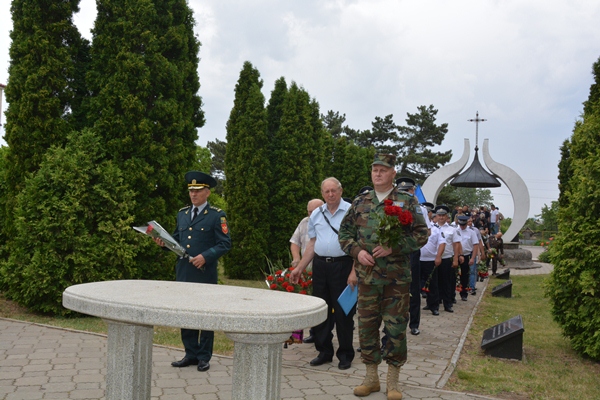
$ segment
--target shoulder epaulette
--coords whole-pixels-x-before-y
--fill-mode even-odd
[[[218,212],[219,212],[223,211],[219,208],[214,206],[210,206],[210,208]]]
[[[191,205],[187,205],[189,206],[182,207],[179,211],[182,211],[191,207]]]

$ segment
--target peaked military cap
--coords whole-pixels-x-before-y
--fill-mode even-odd
[[[198,171],[190,171],[185,174],[185,179],[187,182],[189,190],[196,190],[206,188],[214,188],[217,184],[216,180],[211,176],[202,172]]]
[[[464,225],[468,223],[469,217],[465,215],[462,215],[458,216],[458,222],[460,225]]]
[[[435,207],[435,213],[438,215],[445,215],[449,213],[450,211],[449,207],[448,207],[444,205],[439,205]]]
[[[425,202],[421,204],[422,206],[426,207],[427,210],[431,212],[433,211],[435,206],[431,203],[429,202]]]
[[[359,190],[358,195],[360,195],[370,191],[373,190],[373,187],[369,186],[365,186],[363,187]]]
[[[395,167],[396,157],[395,155],[391,154],[381,154],[377,153],[379,154],[375,154],[374,160],[372,164],[373,165],[381,165],[392,168]]]
[[[400,190],[407,190],[412,188],[415,186],[415,182],[413,179],[406,177],[401,177],[396,180],[396,184]]]

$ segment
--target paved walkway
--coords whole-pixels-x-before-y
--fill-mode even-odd
[[[104,397],[106,367],[106,338],[102,335],[63,329],[0,318],[0,399],[99,399]],[[421,317],[421,334],[417,336],[408,335],[408,362],[402,367],[400,378],[404,399],[434,400],[492,399],[488,397],[442,390],[453,371],[475,312],[489,281],[487,278],[483,283],[478,283],[478,295],[469,297],[467,302],[458,301],[453,314],[442,312],[437,317],[424,310]],[[352,393],[352,388],[361,383],[366,369],[359,359],[359,352],[350,370],[340,371],[336,362],[311,368],[309,362],[316,354],[313,345],[295,344],[283,350],[282,399],[301,400],[357,399]],[[218,400],[231,398],[232,357],[213,356],[210,371],[202,373],[191,367],[178,369],[170,366],[171,361],[181,358],[184,354],[181,349],[153,346],[152,400],[178,400],[195,399]],[[513,275],[550,273],[551,265],[539,264],[543,267],[524,270],[510,270]],[[380,400],[385,399],[385,384],[386,366],[381,364],[382,392],[371,394],[367,399]],[[536,248],[532,247],[533,259],[537,260]]]

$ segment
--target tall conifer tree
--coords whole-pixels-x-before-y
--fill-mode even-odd
[[[306,202],[312,198],[320,196],[320,182],[323,177],[323,170],[315,171],[314,163],[324,164],[318,158],[324,156],[323,144],[320,138],[320,133],[314,131],[316,126],[314,118],[318,105],[312,103],[309,94],[303,89],[298,87],[296,83],[292,83],[285,97],[279,128],[274,136],[275,146],[272,156],[271,165],[272,170],[270,207],[271,235],[272,242],[271,249],[271,257],[274,261],[278,259],[287,262],[289,257],[289,239],[293,233],[298,223],[306,213]]]
[[[24,187],[26,178],[37,171],[46,152],[52,145],[63,146],[70,131],[80,126],[77,122],[81,120],[79,105],[85,92],[84,84],[79,61],[86,59],[89,43],[81,37],[73,22],[73,14],[78,11],[79,0],[54,1],[50,0],[12,0],[11,7],[13,29],[10,34],[12,40],[9,51],[10,59],[8,83],[4,93],[9,106],[6,111],[5,137],[8,147],[4,154],[5,160],[3,172],[6,192],[0,207],[0,229],[7,240],[0,242],[0,254],[13,252],[17,233],[15,229],[14,218],[17,196]]]
[[[547,294],[551,301],[553,318],[560,324],[565,336],[569,338],[574,349],[579,353],[595,360],[600,360],[600,342],[599,338],[600,326],[600,285],[598,261],[600,254],[600,223],[598,217],[600,213],[600,166],[598,162],[600,158],[600,57],[593,67],[594,83],[590,89],[590,96],[584,104],[584,111],[582,120],[576,122],[568,147],[563,144],[563,156],[561,160],[561,200],[559,211],[559,234],[550,248],[550,257],[554,267],[546,288]]]
[[[81,74],[77,74],[75,62],[81,53],[86,53],[87,41],[81,37],[73,22],[73,14],[79,10],[79,0],[54,1],[50,0],[13,0],[11,6],[13,29],[10,34],[12,41],[9,52],[10,56],[9,78],[5,93],[8,106],[6,113],[5,139],[10,148],[8,156],[7,171],[9,188],[15,195],[17,190],[23,187],[24,176],[37,170],[45,152],[52,145],[63,145],[71,129],[68,119],[77,93],[81,93]]]
[[[155,219],[172,229],[177,208],[190,201],[184,189],[183,175],[195,163],[197,128],[203,126],[204,120],[199,96],[198,55],[200,45],[193,32],[194,18],[185,0],[97,0],[98,14],[93,31],[91,68],[87,76],[91,96],[89,111],[94,128],[103,139],[107,154],[123,172],[124,177],[136,195],[134,217],[136,224]],[[171,269],[157,265],[156,257],[160,257],[158,248],[142,248],[139,255],[140,265],[145,265],[147,275],[171,277]],[[148,265],[158,266],[159,271],[148,270]]]
[[[265,257],[268,246],[269,226],[271,219],[268,215],[269,181],[270,177],[269,154],[269,142],[267,138],[267,122],[264,97],[261,92],[263,83],[258,70],[249,62],[245,62],[235,89],[234,105],[227,123],[227,149],[225,157],[225,194],[227,202],[227,210],[233,245],[231,252],[225,258],[225,272],[232,278],[255,278],[260,276],[261,270],[265,270]]]
[[[435,152],[430,149],[434,146],[441,144],[448,130],[448,123],[443,123],[437,126],[436,121],[437,110],[431,104],[429,107],[423,106],[418,107],[418,113],[414,114],[407,113],[406,127],[399,127],[399,138],[397,144],[400,175],[412,177],[416,180],[422,182],[432,173],[451,160],[452,154],[451,150],[444,152],[439,151]]]

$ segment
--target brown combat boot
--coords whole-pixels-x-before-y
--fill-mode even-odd
[[[387,384],[387,400],[402,400],[402,393],[398,389],[398,381],[399,377],[400,367],[394,366],[388,363]]]
[[[355,396],[368,396],[371,392],[380,392],[380,385],[378,373],[377,369],[379,365],[375,364],[366,364],[366,376],[362,384],[356,387],[353,392]]]

